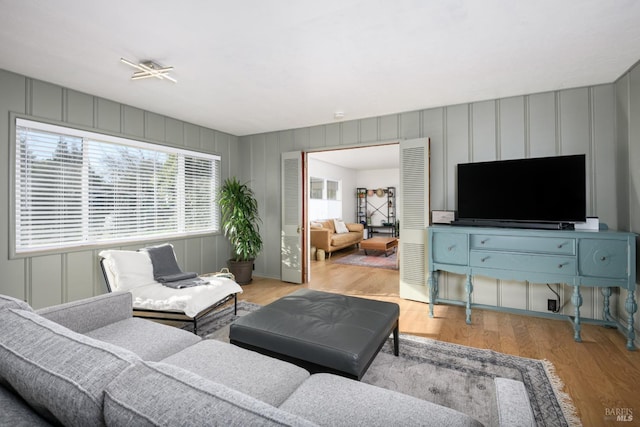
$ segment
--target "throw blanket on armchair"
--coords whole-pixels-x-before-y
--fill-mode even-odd
[[[198,278],[198,274],[194,272],[183,272],[178,265],[172,245],[168,245],[146,248],[153,266],[154,279],[166,286],[177,289],[206,284],[208,282],[202,279]]]

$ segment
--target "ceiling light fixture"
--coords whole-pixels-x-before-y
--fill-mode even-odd
[[[140,71],[138,71],[133,73],[131,79],[136,80],[154,77],[163,80],[165,79],[177,84],[177,80],[169,75],[168,73],[173,70],[173,67],[164,67],[152,61],[145,61],[137,64],[121,57],[121,62],[122,62]]]
[[[334,114],[334,118],[335,120],[339,120],[343,119],[345,115],[344,112],[335,112]]]

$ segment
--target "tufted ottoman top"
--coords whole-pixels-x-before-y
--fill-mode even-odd
[[[230,326],[230,341],[235,344],[299,364],[313,372],[332,372],[355,378],[360,379],[393,330],[397,355],[397,333],[399,310],[398,304],[305,289],[301,289],[237,320]]]

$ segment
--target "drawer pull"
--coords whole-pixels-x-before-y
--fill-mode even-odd
[[[455,247],[455,245],[451,245],[453,246],[449,246],[448,249],[449,252],[453,251],[453,250]]]
[[[603,256],[599,259],[602,261],[606,261],[607,260],[606,256]]]
[[[565,242],[559,244],[558,243],[557,248],[560,249],[565,245]]]
[[[483,262],[483,263],[491,257],[487,256],[482,258],[481,257],[481,262]]]
[[[561,269],[564,266],[570,264],[567,262],[561,264],[559,264],[558,267],[559,268]]]
[[[489,240],[487,239],[483,239],[485,240],[481,240],[480,243],[483,245]]]

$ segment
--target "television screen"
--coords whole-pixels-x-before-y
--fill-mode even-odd
[[[458,219],[463,220],[475,220],[555,223],[586,222],[586,155],[563,156],[458,164],[457,169],[457,201]]]

